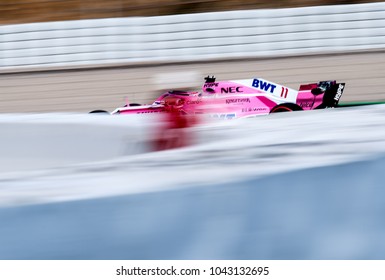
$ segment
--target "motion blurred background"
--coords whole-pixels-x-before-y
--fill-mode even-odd
[[[7,24],[53,21],[104,18],[138,16],[153,16],[194,13],[236,10],[266,8],[284,8],[323,5],[350,4],[375,2],[367,0],[282,0],[276,1],[254,0],[178,0],[138,0],[134,1],[128,0],[111,0],[107,1],[75,0],[1,0],[0,3],[0,24]]]
[[[113,110],[126,102],[149,103],[163,90],[179,88],[200,88],[205,75],[215,75],[220,80],[259,77],[297,89],[300,84],[331,80],[347,83],[341,102],[380,102],[385,100],[385,3],[369,1],[285,0],[280,1],[194,0],[142,0],[78,1],[0,0],[0,259],[254,259],[384,259],[384,201],[383,180],[385,137],[384,107],[354,108],[274,115],[194,128],[199,146],[150,154],[147,149],[155,123],[142,119],[87,115],[89,111],[97,109]]]
[[[248,78],[258,76],[294,88],[301,84],[327,80],[338,80],[348,83],[347,93],[342,98],[342,102],[385,101],[381,80],[385,78],[384,34],[385,6],[380,3],[355,9],[352,5],[371,1],[299,1],[221,1],[213,0],[167,1],[115,1],[10,1],[0,0],[0,7],[0,78],[0,112],[50,112],[54,111],[87,112],[97,109],[112,110],[124,104],[125,100],[136,103],[151,103],[162,91],[172,88],[190,88],[199,89],[205,75],[216,75],[219,80]],[[292,10],[282,9],[296,7]]]

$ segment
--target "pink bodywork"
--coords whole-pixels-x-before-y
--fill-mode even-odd
[[[163,94],[150,105],[132,106],[127,105],[116,109],[110,114],[153,114],[162,113],[167,111],[168,100],[172,97],[173,99],[178,98],[181,102],[180,111],[186,114],[208,114],[211,116],[223,119],[242,118],[271,113],[276,106],[282,104],[295,104],[303,110],[311,110],[321,105],[323,101],[324,93],[316,94],[312,93],[313,89],[317,88],[317,83],[301,85],[298,91],[263,79],[258,78],[254,79],[227,81],[217,81],[204,83],[201,91],[190,92],[178,91],[170,91]]]

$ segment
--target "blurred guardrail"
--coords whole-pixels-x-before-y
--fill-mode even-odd
[[[197,145],[183,149],[141,154],[157,123],[145,116],[123,116],[43,114],[0,115],[0,249],[0,260],[98,259],[141,259],[229,259],[344,259],[385,259],[385,192],[383,175],[385,162],[385,105],[367,107],[323,110],[272,115],[268,118],[243,119],[195,127]]]
[[[253,10],[151,17],[112,18],[106,19],[8,25],[0,26],[0,68],[1,72],[44,67],[73,67],[122,63],[127,64],[192,61],[235,58],[280,56],[376,49],[385,47],[385,3],[372,3],[370,4],[324,6],[289,9]]]

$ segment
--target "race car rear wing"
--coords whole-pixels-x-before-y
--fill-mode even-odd
[[[317,84],[317,87],[313,88],[311,91],[314,95],[323,94],[323,100],[321,105],[317,107],[317,109],[322,108],[332,107],[336,107],[337,106],[345,88],[345,83],[336,83],[336,81],[322,81]]]
[[[323,99],[323,105],[326,107],[335,107],[337,106],[345,88],[345,83],[334,83],[336,84],[332,84],[328,89],[326,89]]]

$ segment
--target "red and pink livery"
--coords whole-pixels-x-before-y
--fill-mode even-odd
[[[168,112],[170,108],[176,109],[182,114],[190,115],[205,114],[223,119],[242,118],[279,112],[309,110],[337,107],[345,87],[345,83],[338,83],[333,80],[301,85],[298,90],[293,89],[261,78],[257,78],[240,80],[218,81],[212,76],[206,77],[201,91],[169,91],[164,93],[151,104],[146,105],[132,104],[128,104],[113,111],[109,114],[151,114]],[[102,112],[99,109],[92,112]]]

